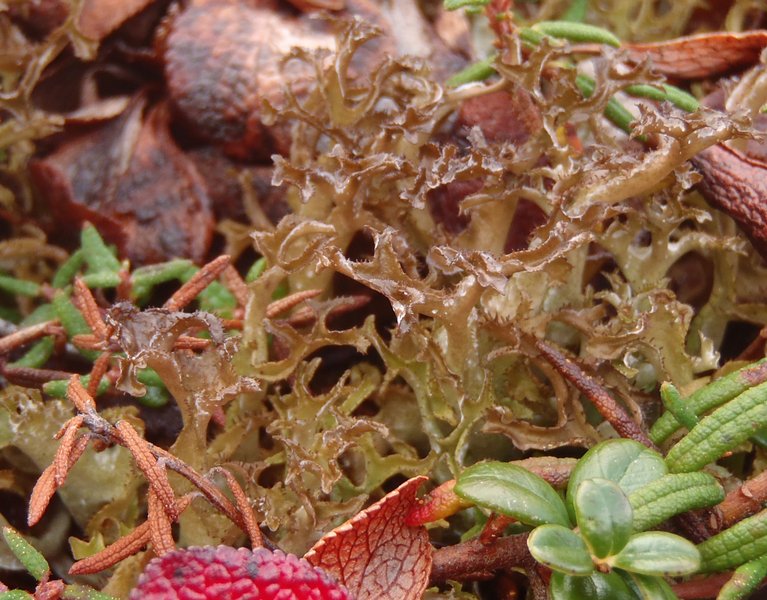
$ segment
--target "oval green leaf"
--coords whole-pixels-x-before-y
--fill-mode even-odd
[[[627,543],[633,531],[633,514],[632,507],[627,497],[616,483],[605,479],[597,478],[584,481],[577,489],[574,506],[577,524],[581,534],[594,555],[600,558],[617,554]]]
[[[550,593],[552,600],[632,600],[636,597],[620,576],[614,572],[606,573],[595,572],[589,576],[575,576],[554,572],[551,577],[550,588]]]
[[[664,532],[647,532],[634,535],[628,542],[621,552],[608,560],[611,565],[631,572],[649,575],[670,576],[690,574],[700,569],[701,559],[700,553],[695,545],[680,536]]]
[[[519,466],[498,462],[490,462],[472,466],[464,471],[458,478],[454,491],[459,497],[504,515],[513,517],[526,524],[537,525],[552,523],[567,527],[571,525],[563,501],[556,491],[543,479]]]
[[[615,482],[627,496],[641,487],[658,479],[667,473],[667,467],[660,454],[632,440],[624,439],[615,439],[602,442],[591,449],[579,460],[571,475],[568,486],[566,503],[569,513],[574,516],[573,502],[575,493],[582,482],[589,479],[600,478]]]
[[[678,600],[670,585],[661,577],[637,574],[624,571],[620,571],[620,575],[626,582],[629,588],[634,591],[634,596],[642,600]]]
[[[539,562],[556,571],[572,575],[589,575],[594,571],[594,567],[589,550],[582,538],[569,528],[558,525],[543,525],[533,530],[528,539],[528,547],[533,557]]]

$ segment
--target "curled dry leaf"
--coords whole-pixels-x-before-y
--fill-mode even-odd
[[[357,600],[418,600],[428,584],[432,561],[432,550],[426,528],[407,526],[407,517],[417,502],[416,495],[418,488],[429,478],[422,476],[411,479],[373,505],[323,537],[305,556],[309,563],[334,575],[345,585]]]
[[[180,115],[193,126],[192,130],[203,139],[221,145],[230,155],[241,158],[270,155],[273,147],[284,152],[290,147],[287,131],[267,130],[261,121],[261,103],[264,98],[273,103],[280,101],[287,80],[294,90],[308,85],[311,72],[307,65],[292,61],[281,72],[281,63],[294,45],[309,48],[332,48],[335,41],[320,22],[294,17],[268,9],[252,8],[239,3],[214,2],[188,8],[174,22],[166,43],[165,70],[170,94]]]
[[[668,41],[640,44],[629,44],[625,46],[632,61],[639,62],[649,57],[655,70],[671,77],[685,79],[696,79],[718,75],[738,68],[758,63],[761,52],[767,44],[767,30],[759,30],[737,33],[716,32],[684,37]]]
[[[82,6],[78,21],[78,26],[82,34],[91,39],[102,40],[119,27],[128,19],[137,14],[151,3],[151,0],[84,0]]]
[[[168,130],[167,111],[161,106],[156,107],[144,118],[142,102],[137,102],[131,109],[118,119],[97,130],[73,139],[47,157],[34,161],[30,166],[35,185],[48,200],[53,217],[73,227],[87,220],[95,225],[107,240],[118,245],[121,254],[136,264],[152,263],[184,255],[199,263],[207,252],[212,236],[213,218],[205,185],[194,165],[177,147]]]
[[[747,156],[725,145],[721,144],[709,148],[700,153],[691,160],[693,164],[701,174],[703,178],[698,187],[704,197],[714,206],[722,210],[734,219],[751,240],[762,256],[767,259],[767,164]]]

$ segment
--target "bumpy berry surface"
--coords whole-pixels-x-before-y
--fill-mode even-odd
[[[130,600],[311,600],[353,600],[347,590],[321,569],[313,567],[304,560],[278,551],[239,549],[223,546],[214,547],[210,546],[177,550],[151,561],[140,578],[137,586],[130,595]]]

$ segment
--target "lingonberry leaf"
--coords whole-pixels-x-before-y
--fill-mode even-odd
[[[655,576],[643,575],[626,571],[620,571],[620,576],[627,584],[629,589],[633,590],[636,597],[641,599],[664,600],[677,600],[677,596],[674,592],[669,584],[661,577]],[[722,600],[721,597],[717,597]]]
[[[458,478],[455,491],[458,496],[499,513],[516,518],[525,524],[536,525],[554,523],[569,528],[570,522],[564,504],[558,493],[543,479],[519,466],[497,462],[489,462],[472,466],[464,471]]]
[[[348,592],[323,570],[311,566],[303,559],[277,551],[272,552],[262,548],[254,551],[244,548],[237,549],[225,546],[207,546],[173,551],[151,561],[139,579],[137,587],[131,592],[130,600],[169,600],[194,598],[198,600],[217,600],[225,598],[256,598],[264,600],[352,600]]]
[[[618,598],[629,600],[634,597],[630,589],[618,574],[614,572],[606,573],[595,572],[588,576],[575,576],[554,572],[551,577],[550,592],[552,600],[614,600]]]
[[[305,556],[309,563],[330,573],[346,586],[356,600],[418,600],[428,584],[432,561],[432,550],[426,529],[421,526],[415,527],[407,525],[407,517],[416,503],[416,491],[428,479],[422,476],[410,479],[378,502],[324,536]]]
[[[610,559],[610,565],[632,572],[648,575],[669,576],[691,574],[700,567],[701,561],[700,553],[693,543],[677,535],[664,532],[654,531],[634,535],[620,553]]]
[[[578,488],[574,502],[577,523],[581,534],[595,556],[602,558],[618,553],[627,543],[632,533],[633,525],[633,511],[628,499],[618,485],[611,481],[597,478],[585,481]]]
[[[569,481],[566,499],[567,509],[574,516],[573,504],[576,492],[581,483],[590,479],[601,478],[613,481],[628,495],[641,487],[658,479],[667,473],[668,469],[661,455],[637,442],[625,439],[611,439],[596,445],[581,458],[572,473]]]
[[[530,552],[537,561],[556,571],[568,574],[582,576],[591,574],[595,569],[588,548],[582,538],[571,529],[558,525],[542,525],[534,530],[528,539],[528,547]]]

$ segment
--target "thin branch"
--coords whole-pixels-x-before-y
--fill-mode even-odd
[[[527,543],[528,534],[524,533],[496,539],[492,544],[486,545],[478,539],[434,550],[432,569],[430,580],[431,585],[441,584],[449,580],[465,581],[473,575],[502,570],[510,570],[516,568],[530,566],[534,561],[528,550]]]
[[[571,358],[567,356],[562,351],[542,340],[534,339],[534,345],[540,353],[562,376],[569,381],[592,402],[599,412],[613,427],[621,437],[632,439],[650,448],[655,448],[648,435],[639,424],[634,421],[623,408],[594,377],[589,375]]]

